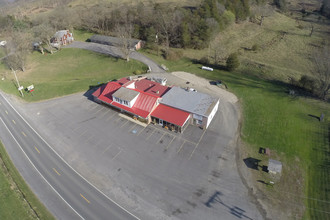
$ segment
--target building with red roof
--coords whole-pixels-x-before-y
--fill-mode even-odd
[[[162,85],[158,83],[144,78],[131,80],[131,78],[122,78],[117,81],[113,82],[108,82],[107,84],[100,87],[92,94],[95,101],[106,104],[121,110],[122,111],[130,114],[137,118],[141,118],[147,120],[148,124],[151,120],[150,115],[153,110],[157,107],[160,97],[167,92],[170,88]]]
[[[96,102],[104,103],[121,111],[129,114],[136,118],[140,118],[146,120],[147,123],[153,122],[171,130],[182,132],[190,123],[201,127],[206,130],[218,110],[219,99],[213,97],[203,93],[200,93],[177,87],[170,87],[163,85],[155,80],[143,78],[131,79],[130,77],[120,79],[114,82],[108,82],[107,84],[100,87],[92,94]]]

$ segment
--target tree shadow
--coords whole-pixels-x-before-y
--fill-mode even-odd
[[[209,198],[209,199],[205,204],[208,208],[212,208],[213,206],[211,205],[218,203],[216,204],[220,204],[229,210],[230,214],[231,214],[236,217],[241,219],[243,218],[252,220],[252,218],[251,218],[245,214],[246,211],[236,206],[231,206],[223,202],[220,197],[220,196],[224,195],[221,192],[217,191]]]
[[[320,121],[320,117],[310,114],[307,115],[313,118],[315,118],[319,121]]]
[[[258,170],[259,164],[259,163],[261,160],[255,158],[249,157],[242,160],[244,161],[244,162],[248,168]]]

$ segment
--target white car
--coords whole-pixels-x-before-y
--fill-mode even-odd
[[[5,46],[7,42],[5,41],[0,41],[0,46]]]

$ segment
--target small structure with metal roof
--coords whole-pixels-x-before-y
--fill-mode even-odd
[[[277,160],[269,159],[268,167],[268,171],[273,174],[280,174],[282,170],[282,164],[281,162]]]

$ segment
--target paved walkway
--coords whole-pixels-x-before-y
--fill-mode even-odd
[[[77,48],[84,49],[100,53],[109,55],[115,57],[123,57],[123,53],[121,52],[119,48],[112,46],[95,43],[75,41],[71,44],[64,47],[65,48]],[[145,64],[150,67],[152,73],[163,73],[165,72],[159,65],[149,58],[135,51],[134,51],[130,54],[130,58],[133,59],[137,60]]]

